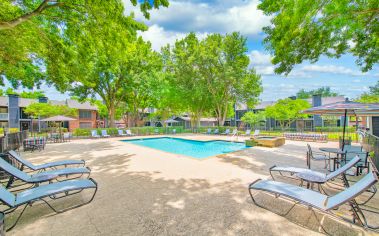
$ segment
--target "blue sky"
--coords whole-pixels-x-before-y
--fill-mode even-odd
[[[350,98],[354,98],[368,90],[369,86],[374,85],[379,78],[379,68],[377,64],[370,72],[363,74],[355,64],[355,58],[350,55],[346,55],[338,59],[330,59],[323,57],[315,64],[305,63],[296,66],[288,77],[280,76],[273,73],[274,66],[270,62],[270,56],[264,49],[262,42],[264,35],[261,28],[270,24],[270,18],[257,9],[258,0],[213,0],[209,1],[199,0],[170,0],[170,7],[152,11],[150,20],[145,20],[137,8],[132,6],[129,0],[123,0],[126,7],[126,14],[134,13],[137,19],[144,22],[149,26],[149,31],[139,33],[146,40],[151,41],[154,50],[159,51],[162,46],[174,43],[176,39],[182,38],[189,32],[195,32],[200,38],[204,38],[207,34],[216,32],[223,34],[238,31],[248,39],[248,45],[251,64],[262,77],[262,82],[264,90],[260,97],[263,100],[275,100],[293,95],[300,89],[310,90],[329,85],[333,90]],[[59,99],[65,98],[68,94],[59,94],[55,89],[42,86],[50,98]]]

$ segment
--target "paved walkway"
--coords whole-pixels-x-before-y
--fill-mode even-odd
[[[318,225],[313,214],[299,205],[284,218],[272,212],[282,213],[291,206],[288,202],[276,199],[264,194],[258,194],[257,198],[273,210],[268,211],[253,205],[247,190],[248,184],[258,178],[268,178],[268,168],[274,164],[305,167],[306,146],[304,142],[289,141],[280,148],[271,148],[256,147],[233,153],[203,160],[198,160],[122,142],[117,138],[94,140],[76,140],[69,143],[55,144],[48,144],[45,151],[30,153],[20,153],[36,164],[64,159],[85,159],[87,164],[92,170],[92,176],[99,184],[99,190],[92,204],[57,215],[52,214],[48,208],[39,204],[29,209],[19,225],[7,235],[162,235],[318,235]],[[323,222],[329,233],[336,235],[357,235],[365,232],[349,225],[325,218]],[[71,199],[60,200],[57,205],[65,205],[89,196],[84,193]],[[207,140],[214,138],[213,136],[184,136],[188,138]],[[315,148],[321,146],[336,146],[336,143],[311,143]],[[300,226],[298,224],[306,225],[310,230]],[[319,168],[324,164],[320,163],[314,168]]]

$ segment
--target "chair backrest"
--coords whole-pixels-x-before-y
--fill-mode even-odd
[[[131,135],[131,130],[127,129],[126,132],[126,134]]]
[[[124,135],[123,130],[118,130],[118,134],[121,135],[123,135],[123,133]]]
[[[230,133],[230,129],[226,129],[225,132],[226,133]]]
[[[345,145],[343,151],[356,151],[361,152],[363,147],[361,146],[355,146],[349,145]]]
[[[30,162],[23,158],[19,155],[14,150],[10,150],[8,153],[15,159],[22,164],[32,169],[35,169],[35,166]]]
[[[215,129],[214,133],[219,133],[219,129]]]
[[[245,134],[247,135],[250,135],[251,131],[249,128],[248,131],[247,129]]]
[[[313,157],[312,150],[311,146],[307,143],[308,153],[310,157]]]
[[[256,136],[260,134],[260,130],[255,130],[254,132],[254,136]]]
[[[102,135],[108,135],[106,130],[101,130]]]
[[[209,128],[208,127],[207,133],[211,133],[211,129]]]
[[[0,168],[4,170],[4,171],[17,178],[26,182],[27,182],[30,180],[30,176],[25,173],[22,171],[21,171],[6,161],[4,159],[0,158]]]
[[[325,206],[327,210],[332,209],[341,205],[355,198],[375,184],[378,180],[378,178],[374,172],[370,172],[357,182],[343,191],[333,196],[326,198],[328,199],[324,202],[324,206]]]
[[[15,203],[16,198],[14,194],[13,194],[1,185],[0,186],[0,200],[6,204],[7,205],[11,207],[12,207],[16,204]]]
[[[234,135],[238,134],[237,133],[237,129],[234,129],[232,133]]]
[[[97,130],[92,130],[91,133],[92,136],[98,136]]]
[[[327,175],[326,178],[329,180],[334,178],[344,173],[351,168],[357,163],[360,161],[360,157],[358,156],[356,156],[348,162],[343,166],[332,172]]]
[[[176,133],[176,129],[173,129],[172,132],[175,133]]]

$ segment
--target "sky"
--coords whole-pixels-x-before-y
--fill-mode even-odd
[[[257,7],[259,0],[253,0],[170,0],[170,7],[151,11],[151,16],[149,20],[145,19],[137,8],[131,5],[129,0],[123,0],[126,9],[125,14],[134,13],[137,20],[144,22],[150,28],[146,31],[139,33],[146,41],[150,41],[154,50],[159,51],[162,46],[173,44],[175,40],[180,39],[190,32],[195,32],[199,38],[205,38],[207,34],[214,33],[226,34],[237,31],[247,38],[248,53],[251,62],[250,66],[255,68],[257,72],[262,75],[263,92],[259,98],[264,101],[270,101],[295,95],[298,90],[303,89],[307,90],[316,89],[323,86],[329,86],[332,90],[352,99],[366,91],[379,80],[379,66],[375,65],[372,71],[363,74],[355,63],[355,58],[349,54],[337,59],[330,59],[322,56],[317,63],[312,64],[305,62],[296,66],[287,77],[274,74],[274,67],[270,61],[271,57],[265,49],[262,42],[265,36],[262,31],[262,27],[270,25],[270,17],[263,14]],[[49,98],[62,99],[68,96],[67,94],[59,94],[55,89],[44,86],[42,88]]]

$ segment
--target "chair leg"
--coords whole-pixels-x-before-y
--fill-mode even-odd
[[[19,215],[16,220],[10,227],[5,230],[6,232],[12,230],[16,225],[25,211],[27,207],[29,204],[25,204],[25,206]],[[15,207],[15,209],[10,212],[12,212],[16,209]]]

